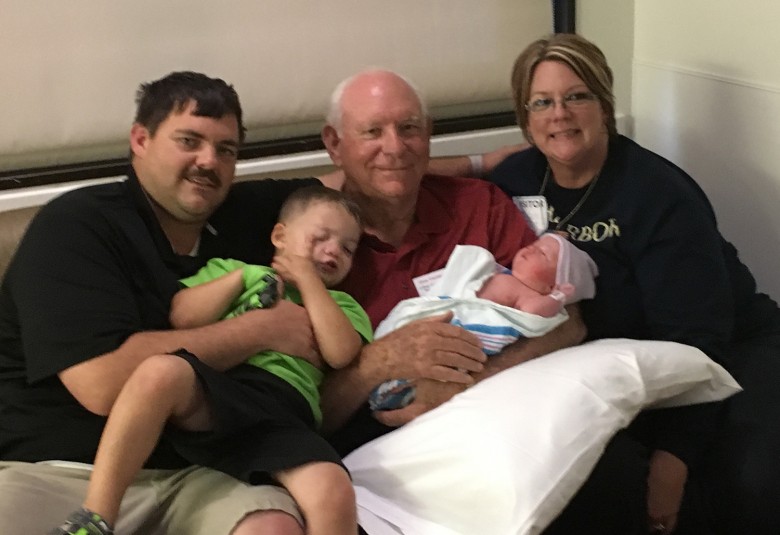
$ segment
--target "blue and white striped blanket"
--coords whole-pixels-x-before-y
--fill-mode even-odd
[[[376,339],[412,321],[453,311],[452,323],[463,327],[477,335],[481,340],[486,354],[493,355],[520,337],[535,337],[545,334],[567,319],[569,315],[564,311],[550,318],[525,312],[476,297],[476,293],[486,280],[500,269],[491,253],[482,247],[466,245],[457,245],[454,250],[440,278],[431,288],[428,295],[404,300],[395,306],[374,332]]]

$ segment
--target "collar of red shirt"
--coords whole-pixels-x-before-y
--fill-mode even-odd
[[[397,252],[401,255],[414,250],[428,241],[430,236],[444,233],[451,227],[454,216],[451,212],[451,208],[427,186],[429,180],[436,180],[436,178],[425,176],[423,180],[419,191],[415,213],[415,220],[405,236]],[[393,246],[382,241],[373,235],[364,233],[362,240],[369,248],[382,252],[389,252],[395,250]]]

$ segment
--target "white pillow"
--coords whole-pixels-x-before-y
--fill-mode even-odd
[[[672,342],[607,339],[565,349],[515,367],[482,382],[403,427],[360,447],[345,458],[356,488],[360,520],[371,535],[507,535],[540,533],[561,511],[588,476],[610,438],[646,407],[668,407],[723,399],[742,389],[725,370],[696,348]]]

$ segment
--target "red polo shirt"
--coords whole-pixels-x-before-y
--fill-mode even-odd
[[[490,251],[499,263],[508,266],[517,250],[536,239],[534,232],[527,224],[523,215],[503,192],[493,185],[479,180],[438,176],[425,176],[422,181],[415,214],[416,220],[405,236],[401,245],[396,248],[368,234],[364,234],[356,251],[351,272],[338,288],[352,295],[366,310],[375,328],[397,303],[404,299],[419,296],[412,279],[444,267],[456,244],[479,245]]]

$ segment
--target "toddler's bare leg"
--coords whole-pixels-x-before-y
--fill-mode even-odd
[[[277,479],[284,485],[299,505],[306,522],[306,535],[354,535],[358,534],[356,503],[354,489],[347,473],[341,466],[328,462],[314,462],[276,474]]]
[[[205,430],[211,427],[211,415],[201,387],[191,366],[182,358],[170,355],[158,355],[147,359],[139,365],[124,385],[113,406],[100,441],[84,507],[99,514],[111,525],[115,524],[123,495],[152,452],[168,419],[181,428],[192,430]]]

